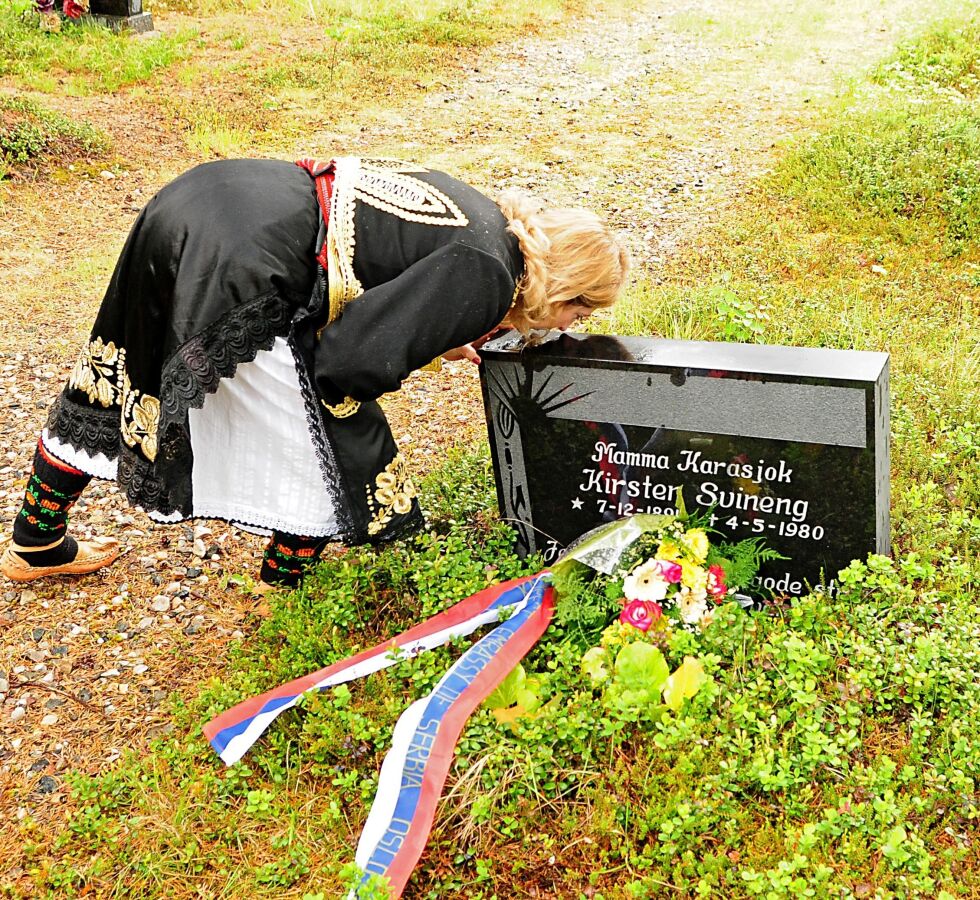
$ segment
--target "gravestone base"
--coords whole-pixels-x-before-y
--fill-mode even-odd
[[[153,30],[152,14],[143,11],[142,0],[91,0],[89,20],[115,31],[131,30],[141,34]]]
[[[95,15],[86,16],[87,20],[107,28],[117,33],[126,30],[131,30],[137,33],[145,33],[154,31],[151,13],[141,13],[136,15],[123,17],[119,16]]]

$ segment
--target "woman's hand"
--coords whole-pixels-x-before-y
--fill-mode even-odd
[[[480,364],[481,360],[478,351],[484,344],[500,331],[508,329],[498,327],[472,342],[457,348],[452,349],[443,354],[442,358],[447,361],[455,361],[463,359],[469,360],[475,364]]]
[[[471,343],[448,351],[441,356],[445,361],[455,361],[463,359],[467,359],[476,364],[481,363],[481,358],[478,353],[476,347]]]

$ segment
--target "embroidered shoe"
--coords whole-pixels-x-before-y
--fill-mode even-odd
[[[49,565],[33,565],[23,558],[34,551],[54,549],[50,547],[43,548],[23,547],[11,541],[0,558],[0,572],[8,578],[17,582],[27,582],[54,575],[79,575],[91,573],[110,564],[118,558],[122,551],[122,547],[119,542],[112,538],[99,537],[91,541],[79,541],[74,559],[64,563]]]

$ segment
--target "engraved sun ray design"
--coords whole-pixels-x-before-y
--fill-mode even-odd
[[[575,386],[573,382],[568,383],[544,397],[554,376],[553,372],[534,390],[533,373],[529,373],[522,381],[519,369],[515,369],[513,384],[504,373],[488,373],[492,382],[493,392],[511,415],[518,417],[517,405],[531,403],[547,416],[596,392],[589,391],[557,401],[564,393]]]
[[[557,403],[550,402],[570,388],[574,387],[574,383],[568,383],[552,394],[542,400],[541,398],[554,376],[553,372],[545,380],[531,398],[545,414],[549,415],[558,409],[562,408],[588,396],[595,391],[589,391],[574,397],[569,398]],[[528,392],[530,394],[531,375],[529,375],[527,380]]]
[[[548,413],[575,402],[585,397],[594,392],[594,391],[587,392],[574,397],[568,398],[562,402],[548,406],[551,401],[558,397],[570,388],[574,387],[574,383],[569,383],[562,387],[554,393],[540,401],[541,406],[544,411]],[[543,392],[547,385],[547,380],[537,395],[534,396],[537,400]]]

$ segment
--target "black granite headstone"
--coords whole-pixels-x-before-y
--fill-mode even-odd
[[[604,521],[639,512],[673,513],[680,490],[687,509],[711,510],[713,526],[724,540],[759,536],[789,559],[768,564],[759,576],[763,585],[781,595],[799,595],[819,585],[833,592],[836,573],[853,559],[889,551],[889,414],[887,353],[563,334],[534,347],[524,348],[513,331],[483,346],[481,375],[501,515],[516,527],[521,552],[542,552],[549,563],[575,538]]]
[[[151,14],[143,10],[142,0],[90,0],[89,14],[96,21],[117,31],[125,28],[140,32],[152,31],[153,27]]]

